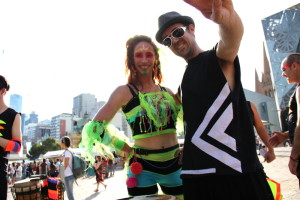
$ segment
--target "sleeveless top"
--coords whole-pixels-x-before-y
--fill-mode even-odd
[[[5,138],[3,139],[11,140],[12,138],[12,128],[14,121],[15,117],[18,113],[13,109],[9,108],[7,108],[4,112],[0,114],[0,137]],[[5,151],[1,146],[0,149],[0,176],[5,176],[6,172],[6,166],[8,162],[7,157],[7,155],[11,152]]]
[[[176,133],[176,124],[178,112],[180,107],[176,105],[175,101],[172,96],[168,93],[164,87],[158,86],[162,89],[159,92],[147,93],[144,94],[139,91],[136,86],[132,84],[127,84],[128,87],[133,96],[133,97],[126,105],[121,108],[130,126],[132,131],[132,135],[133,139],[138,139],[150,137],[171,132]],[[131,88],[133,87],[137,92],[137,93]]]
[[[215,49],[203,52],[194,58],[190,60],[184,74],[181,86],[182,92],[182,102],[186,131],[183,154],[183,165],[181,175],[182,178],[191,178],[197,176],[210,174],[219,175],[229,175],[253,172],[263,168],[257,156],[254,130],[250,110],[247,104],[240,78],[240,69],[238,57],[234,60],[235,72],[235,89],[231,90],[219,64]]]
[[[299,86],[299,84],[298,84],[295,89],[295,90],[291,96],[290,99],[289,104],[288,121],[288,125],[289,137],[292,144],[293,144],[294,136],[294,132],[296,127],[297,119],[297,108],[296,95],[296,91]]]

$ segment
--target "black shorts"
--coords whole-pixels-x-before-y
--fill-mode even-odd
[[[272,192],[266,180],[266,176],[263,170],[257,171],[259,172],[237,175],[208,175],[202,176],[195,178],[183,178],[184,196],[184,200],[218,200],[222,199],[239,200],[243,199],[260,200],[274,200]]]

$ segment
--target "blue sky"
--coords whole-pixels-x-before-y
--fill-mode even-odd
[[[54,0],[50,1],[40,0],[14,0],[8,1],[0,0],[0,61],[1,75],[6,76],[12,86],[6,98],[6,102],[9,103],[9,95],[15,93],[23,96],[23,112],[27,114],[34,111],[38,114],[40,120],[48,119],[63,112],[72,112],[73,97],[83,93],[90,93],[96,95],[97,99],[106,101],[114,89],[118,86],[125,83],[126,79],[124,72],[125,44],[128,38],[137,34],[144,34],[154,38],[157,28],[157,19],[160,14],[173,10],[185,15],[193,17],[196,23],[196,38],[203,49],[209,49],[215,45],[219,38],[217,25],[204,18],[197,10],[180,0],[127,0],[106,1],[96,0]],[[242,71],[242,80],[244,87],[250,90],[254,90],[254,69],[262,70],[262,51],[263,37],[261,19],[299,3],[298,0],[281,1],[281,0],[248,1],[234,0],[234,5],[244,24],[245,31],[239,54]],[[168,49],[158,44],[162,51],[161,59],[164,78],[164,85],[176,91],[184,71],[185,61],[177,57]]]

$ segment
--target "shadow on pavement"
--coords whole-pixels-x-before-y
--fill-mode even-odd
[[[91,200],[96,198],[100,193],[98,192],[96,193],[94,193],[89,196],[90,197],[85,198],[85,200]]]

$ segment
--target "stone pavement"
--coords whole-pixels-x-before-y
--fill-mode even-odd
[[[125,172],[121,169],[117,169],[115,175],[105,180],[105,183],[108,185],[105,191],[103,185],[99,185],[99,192],[95,193],[96,184],[95,177],[84,178],[78,179],[78,185],[74,184],[74,194],[76,200],[90,200],[94,199],[109,200],[114,200],[127,197],[127,191],[125,181]],[[295,175],[290,174],[288,167],[288,163],[291,147],[279,147],[275,149],[276,159],[271,163],[267,163],[263,162],[263,159],[260,155],[259,157],[265,169],[266,174],[272,179],[280,183],[283,196],[283,200],[300,200],[300,192],[298,184],[298,180]],[[12,196],[9,189],[8,200],[13,200]],[[65,195],[65,200],[68,198]]]
[[[292,147],[276,147],[275,150],[276,159],[273,162],[269,163],[263,162],[263,159],[260,155],[259,157],[262,163],[263,163],[264,169],[268,177],[273,180],[280,183],[281,185],[281,189],[283,196],[283,200],[300,200],[300,194],[299,185],[297,177],[291,174],[289,170],[288,165],[291,148]]]

